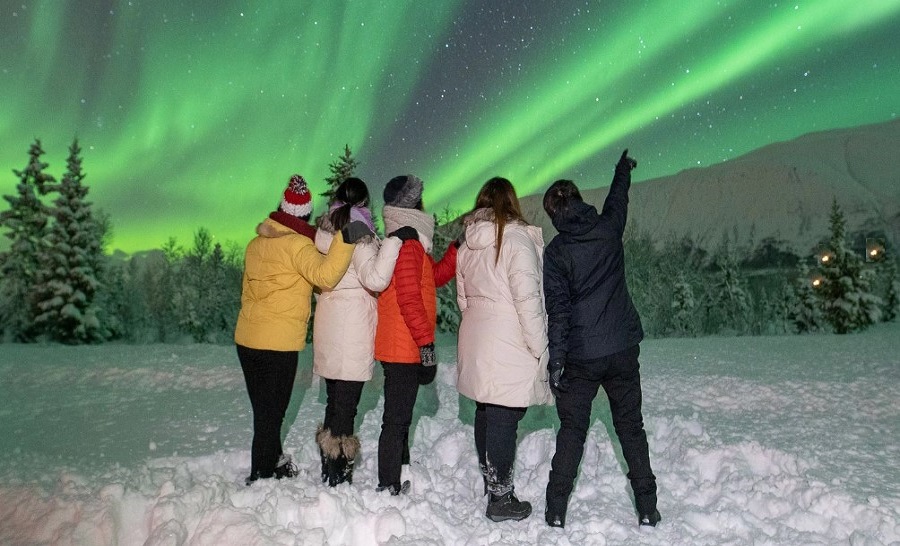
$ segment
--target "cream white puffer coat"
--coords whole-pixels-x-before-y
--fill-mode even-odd
[[[377,293],[386,289],[390,282],[402,243],[397,237],[389,237],[381,241],[373,236],[358,241],[347,272],[333,289],[323,290],[317,297],[313,326],[314,373],[324,378],[355,381],[367,381],[372,378],[374,366],[374,344],[377,321]],[[315,243],[320,252],[327,251],[335,235],[321,219],[316,234]]]
[[[540,228],[516,222],[505,225],[499,258],[495,265],[497,228],[491,210],[479,209],[466,218],[466,241],[459,249],[457,257],[457,279],[458,301],[462,316],[458,339],[458,373],[457,388],[464,396],[479,402],[518,407],[554,403],[548,382],[547,364],[548,356],[547,320],[544,306],[542,276],[543,241]]]

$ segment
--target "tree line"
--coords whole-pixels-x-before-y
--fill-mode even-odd
[[[112,227],[109,217],[90,203],[81,162],[81,150],[76,138],[70,147],[65,169],[58,183],[48,171],[39,139],[30,146],[26,167],[13,171],[17,179],[13,195],[3,195],[10,207],[0,214],[0,226],[11,243],[8,250],[0,253],[0,335],[3,341],[80,344],[120,340],[133,343],[182,342],[230,343],[240,304],[243,249],[236,244],[220,245],[207,229],[199,227],[189,248],[171,238],[158,250],[123,258],[106,253]],[[631,225],[625,239],[628,286],[650,336],[749,335],[827,332],[848,333],[862,330],[880,320],[894,320],[900,308],[896,259],[885,259],[884,244],[875,258],[850,245],[842,211],[835,200],[830,217],[831,230],[812,266],[775,241],[765,241],[755,249],[739,251],[726,243],[710,254],[688,239],[670,241],[661,246]],[[456,333],[460,320],[454,282],[438,290],[438,331]],[[338,185],[359,166],[348,145],[330,166],[324,196],[330,199]],[[434,250],[441,253],[460,230],[459,214],[446,208],[436,218]]]

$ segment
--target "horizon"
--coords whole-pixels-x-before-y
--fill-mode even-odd
[[[481,183],[495,173],[511,179],[521,197],[542,191],[553,179],[570,177],[585,189],[607,186],[620,151],[627,147],[638,161],[635,183],[727,161],[771,143],[791,140],[807,133],[895,120],[900,64],[893,35],[900,12],[900,1],[866,0],[849,14],[841,0],[799,1],[760,8],[750,1],[711,8],[708,2],[649,2],[628,8],[567,0],[561,4],[455,1],[424,7],[406,0],[370,10],[365,2],[316,3],[300,8],[276,7],[243,11],[234,3],[130,2],[125,6],[101,1],[21,5],[0,20],[0,43],[7,56],[0,64],[0,88],[9,105],[0,121],[1,194],[11,195],[33,139],[41,139],[50,175],[60,178],[72,138],[79,137],[90,202],[111,216],[114,237],[108,251],[132,253],[160,248],[170,236],[189,246],[197,229],[207,228],[217,242],[245,245],[255,226],[276,205],[291,173],[303,174],[316,198],[314,216],[323,210],[328,167],[349,145],[378,208],[383,185],[394,175],[412,172],[424,178],[426,210],[468,210]]]

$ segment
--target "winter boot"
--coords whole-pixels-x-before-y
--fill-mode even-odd
[[[397,496],[401,494],[406,494],[410,491],[411,484],[409,480],[407,480],[400,484],[380,485],[376,488],[376,492],[381,492],[387,490],[391,496]]]
[[[559,527],[561,528],[565,526],[567,507],[567,497],[560,499],[556,496],[550,495],[549,486],[546,500],[545,519],[548,525],[552,527]]]
[[[346,460],[342,453],[340,438],[333,436],[331,431],[320,426],[316,434],[316,441],[322,455],[322,481],[333,487],[339,483],[338,478],[346,464]]]
[[[658,510],[654,510],[651,514],[643,514],[639,516],[639,526],[646,526],[655,527],[661,520],[661,516]]]
[[[341,437],[341,449],[343,461],[343,467],[339,469],[339,473],[337,477],[337,481],[334,485],[345,482],[352,483],[353,472],[356,458],[360,449],[360,440],[354,435]]]
[[[531,504],[526,501],[519,501],[514,492],[511,490],[500,497],[490,492],[486,513],[486,517],[495,522],[500,522],[508,520],[514,520],[518,521],[526,518],[531,514],[532,510]]]
[[[277,479],[296,477],[299,473],[297,466],[293,463],[292,458],[288,455],[282,454],[277,463],[274,473],[274,477]]]

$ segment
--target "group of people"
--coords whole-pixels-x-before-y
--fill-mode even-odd
[[[373,377],[375,360],[380,361],[384,376],[384,408],[378,446],[378,489],[395,496],[409,491],[410,481],[401,481],[402,466],[409,463],[409,430],[419,387],[435,379],[436,289],[455,278],[462,318],[458,338],[457,389],[475,402],[474,442],[487,500],[486,516],[493,521],[520,520],[531,515],[531,504],[516,497],[513,477],[517,429],[529,406],[556,403],[560,425],[546,493],[545,519],[550,526],[563,527],[588,432],[593,401],[602,385],[608,397],[614,426],[626,462],[640,525],[654,526],[661,520],[642,416],[638,355],[643,330],[625,282],[623,240],[632,170],[637,164],[624,150],[602,211],[586,203],[571,180],[553,182],[542,203],[558,233],[544,250],[541,230],[525,221],[513,185],[505,178],[493,177],[481,187],[472,210],[462,218],[463,230],[436,262],[433,257],[434,219],[422,207],[423,181],[414,175],[395,176],[385,186],[383,216],[386,237],[382,240],[375,233],[368,190],[363,180],[348,177],[337,189],[328,211],[311,224],[312,201],[304,178],[293,175],[277,209],[257,227],[257,237],[248,243],[235,341],[253,412],[250,484],[259,479],[294,477],[298,468],[282,450],[281,431],[306,333],[314,288],[318,291],[313,328],[313,372],[325,380],[327,399],[324,419],[315,436],[321,454],[321,480],[331,486],[351,481],[360,443],[353,428],[364,383]]]

